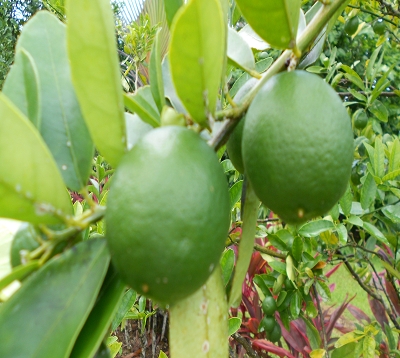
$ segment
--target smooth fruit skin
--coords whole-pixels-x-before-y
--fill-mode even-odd
[[[275,312],[277,309],[277,305],[275,299],[271,296],[266,296],[263,301],[262,304],[262,309],[265,315],[268,316],[272,316]]]
[[[219,261],[228,232],[230,221],[230,207],[227,181],[214,151],[194,132],[183,127],[167,126],[155,129],[145,135],[122,160],[116,171],[107,200],[106,223],[106,235],[113,262],[125,282],[138,292],[163,304],[172,304],[192,293],[203,285]]]
[[[288,224],[299,224],[328,212],[344,193],[350,176],[353,157],[353,137],[350,118],[339,97],[333,89],[318,76],[304,71],[292,71],[278,74],[270,79],[257,94],[249,108],[244,126],[242,147],[245,170],[258,198]]]
[[[357,16],[355,16],[347,20],[344,26],[344,31],[345,31],[347,35],[351,36],[357,31],[359,24],[359,20]]]

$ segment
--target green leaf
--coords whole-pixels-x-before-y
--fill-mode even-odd
[[[323,232],[334,228],[334,224],[330,221],[321,219],[304,224],[299,230],[299,234],[306,237],[315,237],[319,235],[319,234]]]
[[[388,122],[388,111],[386,107],[381,101],[377,100],[375,100],[371,106],[368,109],[376,118],[382,122]]]
[[[231,317],[230,319],[229,317],[228,324],[229,325],[228,332],[229,336],[237,332],[241,325],[241,319],[237,317]]]
[[[358,226],[363,227],[364,222],[363,222],[361,218],[357,216],[353,216],[353,215],[349,217],[346,221],[351,224]]]
[[[318,293],[322,298],[322,299],[326,301],[330,299],[331,299],[331,293],[329,288],[326,284],[325,282],[317,280],[316,283],[316,288]]]
[[[123,294],[125,290],[125,285],[118,276],[118,275],[113,265],[110,265],[96,301],[95,305],[86,321],[84,326],[80,332],[70,356],[70,358],[84,358],[93,356],[103,340],[109,328],[115,314],[118,308]]]
[[[153,98],[152,92],[150,86],[145,86],[140,88],[133,94],[124,94],[124,102],[126,107],[131,111],[135,113],[145,122],[149,124],[154,127],[160,127],[160,114],[158,110],[157,106]]]
[[[234,251],[231,249],[227,249],[223,254],[223,255],[220,262],[222,271],[224,285],[227,286],[232,275],[233,269],[234,269],[235,257]]]
[[[374,174],[380,178],[384,177],[385,165],[385,154],[383,146],[381,137],[376,137],[375,142],[375,144],[374,149],[375,147],[374,156]]]
[[[339,67],[341,68],[346,72],[345,75],[345,77],[358,87],[363,91],[365,91],[365,86],[363,81],[358,74],[358,73],[348,66],[343,64]]]
[[[381,210],[383,214],[393,222],[396,223],[400,223],[400,205],[396,204],[398,205],[388,205],[386,206]]]
[[[382,177],[382,182],[384,182],[396,179],[400,174],[400,169],[398,169],[388,173]]]
[[[365,103],[367,102],[367,100],[366,96],[365,96],[359,92],[351,88],[348,89],[351,94],[357,99],[362,102]]]
[[[301,237],[300,236],[296,236],[294,239],[291,251],[293,258],[297,261],[301,261],[302,254],[303,250],[303,241]]]
[[[389,246],[390,246],[390,244],[386,238],[380,230],[370,223],[366,222],[363,223],[363,228],[372,236],[376,238],[376,239]]]
[[[286,275],[286,264],[285,262],[277,261],[273,261],[268,263],[271,268],[281,274]]]
[[[219,0],[193,0],[181,8],[177,14],[172,26],[169,56],[171,76],[177,93],[182,102],[194,121],[207,127],[208,116],[213,115],[216,108],[217,99],[224,66],[226,35],[225,21]]]
[[[37,127],[54,158],[66,184],[71,190],[78,191],[86,184],[90,174],[94,150],[91,138],[81,112],[74,88],[72,84],[66,44],[66,27],[57,17],[49,12],[44,11],[38,13],[25,25],[17,44],[17,50],[22,49],[28,51],[37,68],[38,82],[40,97],[40,115],[39,119],[29,117]],[[30,90],[31,85],[25,90]]]
[[[321,341],[320,334],[311,321],[303,315],[301,315],[302,320],[305,322],[307,335],[309,338],[310,343],[312,350],[317,349],[321,347]]]
[[[55,257],[45,264],[39,271],[29,278],[13,296],[0,306],[0,334],[3,342],[0,346],[0,357],[68,357],[73,347],[74,342],[79,333],[95,302],[109,263],[109,255],[105,240],[99,239],[83,241],[61,255]],[[21,336],[14,333],[19,332]]]
[[[268,241],[276,248],[281,251],[288,251],[288,248],[286,244],[282,241],[278,235],[274,234],[269,234],[268,237]]]
[[[374,338],[370,336],[366,336],[363,340],[363,357],[366,358],[374,358],[375,356],[375,340]]]
[[[184,1],[182,0],[164,0],[164,4],[168,26],[171,28],[173,20],[175,16],[175,15],[179,9],[184,3]]]
[[[256,33],[273,47],[280,48],[291,48],[295,45],[299,19],[299,15],[301,2],[297,0],[290,0],[276,1],[270,0],[266,1],[262,0],[237,0],[236,2],[246,20]]]
[[[355,352],[357,343],[355,342],[350,342],[338,348],[334,349],[331,355],[331,358],[355,358]]]
[[[297,319],[299,316],[301,308],[302,303],[302,299],[300,293],[296,291],[290,303],[290,312],[293,318],[293,319]]]
[[[340,246],[341,245],[345,245],[347,244],[348,236],[347,230],[345,226],[342,224],[341,224],[336,227],[339,239]]]
[[[388,340],[389,349],[391,350],[395,350],[397,347],[396,343],[392,330],[388,324],[386,323],[384,323],[384,331],[386,336]]]
[[[288,278],[292,281],[296,280],[295,279],[295,269],[292,257],[289,254],[286,258],[286,273]]]
[[[158,358],[168,358],[168,356],[162,351],[161,350]]]
[[[390,265],[391,264],[381,259],[380,260],[381,263],[390,274],[400,280],[400,272],[398,271]]]
[[[67,33],[68,54],[71,68],[73,82],[84,117],[96,147],[112,166],[116,167],[126,150],[126,140],[123,95],[121,84],[120,68],[116,42],[114,17],[109,0],[68,0],[67,5],[67,16],[68,20]]]
[[[350,186],[348,185],[345,193],[340,200],[339,203],[344,215],[347,217],[349,216],[351,211],[352,203],[353,198]]]
[[[52,156],[35,127],[4,95],[0,93],[0,160],[2,170],[0,176],[0,216],[35,223],[57,223],[61,221],[60,215],[70,215],[72,211],[71,201],[60,174]]]
[[[396,136],[391,147],[390,146],[389,165],[389,173],[395,171],[395,170],[400,169],[400,142],[398,137]]]
[[[377,186],[373,177],[370,173],[368,173],[361,189],[360,198],[360,200],[361,206],[364,210],[369,208],[374,201],[376,196]]]
[[[236,182],[229,190],[230,199],[231,209],[232,210],[235,205],[241,198],[242,192],[243,180],[240,180]]]
[[[154,128],[147,123],[144,122],[137,114],[125,113],[126,127],[127,143],[127,147],[129,151],[139,140],[142,137],[148,132]]]
[[[39,83],[39,77],[37,68],[31,55],[25,49],[19,49],[16,53],[13,65],[7,76],[3,86],[3,92],[23,113],[28,118],[29,118],[36,128],[40,128],[41,124],[40,125],[41,118],[40,113],[41,101]]]
[[[242,288],[243,282],[247,273],[253,251],[256,231],[257,216],[259,204],[259,200],[249,182],[247,184],[242,231],[241,239],[239,244],[238,253],[238,257],[234,273],[231,290],[230,292],[228,305],[231,307],[236,307],[240,304],[242,297]]]
[[[178,302],[170,308],[170,324],[169,328],[170,336],[170,356],[176,358],[188,358],[188,351],[192,357],[208,356],[211,357],[226,357],[229,355],[228,340],[228,321],[227,316],[228,308],[225,296],[225,291],[220,270],[218,266],[206,283],[200,289],[190,296]]]
[[[367,79],[371,82],[375,79],[376,70],[375,69],[375,63],[381,49],[381,46],[380,46],[375,49],[370,58],[366,69],[366,75]]]
[[[393,69],[395,65],[394,63],[392,66],[390,66],[388,70],[384,72],[383,76],[379,79],[374,88],[371,94],[370,103],[373,103],[380,94],[390,85],[390,81],[386,80]]]
[[[125,292],[111,325],[111,331],[115,331],[122,321],[127,312],[131,309],[134,304],[136,300],[137,296],[136,292],[132,289],[130,289]]]
[[[228,49],[227,55],[230,60],[238,67],[246,71],[255,71],[255,62],[253,54],[251,49],[241,36],[232,28],[228,28],[228,45],[227,49]]]
[[[162,60],[161,42],[160,38],[161,30],[159,30],[156,36],[153,44],[152,49],[150,60],[150,68],[149,73],[150,77],[151,91],[159,112],[160,114],[166,103],[164,93],[164,86],[162,74],[162,66],[161,68]]]

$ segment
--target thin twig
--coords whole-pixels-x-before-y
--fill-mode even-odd
[[[255,350],[254,350],[249,342],[239,334],[238,333],[234,333],[232,336],[234,340],[241,344],[246,351],[249,357],[254,358],[260,358],[260,357]]]

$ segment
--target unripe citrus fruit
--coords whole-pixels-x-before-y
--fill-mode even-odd
[[[378,20],[374,22],[373,27],[373,31],[378,35],[383,35],[385,33],[386,27],[385,23],[382,19],[378,19]]]
[[[272,332],[272,331],[277,323],[274,317],[272,316],[264,316],[260,323],[260,328],[263,328],[265,332]]]
[[[175,126],[166,126],[149,131],[123,158],[115,173],[107,201],[106,222],[106,234],[112,259],[123,280],[138,292],[163,304],[172,304],[196,291],[207,279],[218,263],[223,250],[230,223],[230,210],[228,188],[226,178],[215,153],[197,134],[187,128]]]
[[[345,31],[347,35],[351,36],[357,31],[359,24],[359,20],[357,16],[355,16],[347,20],[344,26],[344,31]]]
[[[328,212],[344,193],[350,176],[353,157],[353,137],[350,118],[340,99],[334,90],[318,76],[304,71],[294,71],[279,74],[271,78],[255,97],[247,113],[243,132],[242,151],[245,170],[257,196],[264,204],[288,223],[297,224]]]
[[[353,117],[354,127],[358,129],[362,129],[365,128],[368,123],[368,116],[365,110],[363,109],[358,109],[355,113],[354,111]]]
[[[272,316],[275,312],[277,309],[277,305],[275,299],[271,296],[266,296],[262,303],[262,309],[265,315],[268,316]]]
[[[272,330],[273,331],[267,332],[266,330],[266,337],[269,341],[274,342],[275,342],[279,341],[282,336],[281,328],[278,322],[277,321]]]

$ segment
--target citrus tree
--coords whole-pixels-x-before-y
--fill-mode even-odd
[[[111,356],[104,339],[120,324],[132,304],[132,290],[165,308],[170,314],[170,357],[229,357],[228,337],[232,334],[254,358],[259,350],[289,357],[301,354],[316,357],[352,354],[373,357],[376,350],[397,355],[396,332],[399,328],[398,249],[400,145],[394,129],[387,131],[385,126],[397,126],[398,108],[391,103],[396,62],[382,70],[384,42],[389,38],[391,47],[398,46],[398,4],[339,0],[315,2],[292,0],[281,1],[165,0],[162,16],[168,25],[169,41],[166,56],[163,49],[165,37],[148,24],[132,27],[155,40],[150,53],[133,61],[136,72],[143,70],[141,88],[136,79],[133,94],[123,90],[112,9],[108,0],[67,0],[65,6],[66,24],[49,11],[38,12],[24,27],[16,47],[15,60],[0,94],[0,217],[23,221],[11,244],[11,272],[0,280],[1,301],[0,310],[0,357],[78,357]],[[335,314],[324,313],[320,301],[331,297],[324,266],[342,260],[369,297],[377,320],[332,341],[331,332],[350,301],[343,303]],[[337,31],[338,21],[350,37],[361,36],[363,28],[378,35],[377,49],[361,64],[344,65],[337,60],[343,55],[333,48],[323,53],[328,36]],[[379,257],[385,273],[371,275],[372,255]],[[337,94],[345,88],[345,105]],[[284,340],[285,348],[272,344]],[[252,347],[243,337],[252,338]]]

